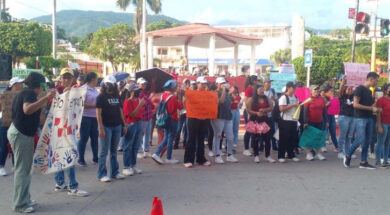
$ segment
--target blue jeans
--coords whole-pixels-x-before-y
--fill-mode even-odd
[[[234,136],[233,140],[233,144],[236,145],[238,144],[238,134],[240,122],[240,113],[239,109],[234,109],[236,110],[231,110],[233,118],[232,117],[233,127],[233,136]]]
[[[176,145],[178,146],[180,141],[180,136],[183,131],[183,141],[184,143],[188,142],[188,130],[186,114],[181,114],[180,117],[180,122],[179,120],[177,129],[176,133],[176,137],[175,144]]]
[[[331,136],[331,137],[333,144],[336,148],[338,147],[338,143],[336,133],[336,123],[335,116],[333,115],[327,115],[328,119],[329,127],[328,129]]]
[[[339,129],[340,131],[338,143],[338,152],[348,154],[350,150],[351,143],[354,136],[355,128],[355,120],[354,118],[349,116],[339,115],[338,119]]]
[[[98,126],[97,119],[93,117],[82,117],[82,119],[80,129],[80,139],[78,143],[79,161],[80,162],[85,162],[84,156],[87,142],[90,137],[91,142],[90,140],[93,156],[93,162],[97,163],[98,161]]]
[[[78,187],[78,183],[76,179],[75,172],[75,167],[73,166],[66,169],[68,175],[69,181],[69,189],[75,189]],[[64,171],[60,171],[54,174],[54,178],[57,184],[61,186],[65,183],[65,176]]]
[[[363,162],[367,162],[368,152],[368,150],[373,131],[374,121],[372,118],[355,118],[356,131],[357,135],[354,141],[348,154],[348,157],[351,157],[352,155],[359,146],[362,145],[361,161]]]
[[[377,134],[377,143],[375,149],[376,159],[376,163],[380,164],[381,163],[380,160],[383,156],[384,160],[384,162],[388,162],[389,152],[390,136],[389,138],[390,132],[390,124],[388,124],[382,123],[383,133],[384,134],[379,134],[379,131]]]
[[[111,172],[110,177],[112,178],[119,174],[119,165],[117,159],[117,148],[121,135],[122,126],[120,125],[119,125],[114,127],[110,127],[104,126],[105,134],[105,138],[99,138],[100,140],[101,145],[100,150],[98,161],[98,167],[97,178],[100,179],[106,176],[107,176],[106,159],[108,152],[109,149],[110,151],[110,158]]]
[[[8,150],[8,141],[9,143],[7,136],[7,132],[9,127],[5,127],[1,126],[0,129],[0,166],[5,166],[6,158],[7,160]]]
[[[169,161],[172,157],[173,142],[175,135],[177,129],[178,121],[171,120],[170,124],[168,128],[164,129],[164,138],[154,154],[159,155],[165,146],[167,146],[167,158]]]
[[[149,145],[150,140],[152,123],[152,120],[148,120],[150,121],[141,121],[141,132],[138,134],[140,135],[138,148],[138,152],[149,152],[150,150],[150,143]]]
[[[221,151],[220,147],[221,143],[222,133],[223,131],[225,133],[227,141],[227,151],[228,155],[234,154],[233,153],[233,140],[234,138],[232,132],[233,131],[232,124],[233,126],[232,120],[218,119],[212,119],[211,122],[212,127],[214,132],[214,136],[213,141],[215,154],[218,156],[221,155]]]
[[[141,121],[137,121],[131,124],[127,124],[127,132],[125,136],[125,143],[123,149],[123,161],[124,167],[122,168],[126,169],[137,166],[136,165],[138,148],[140,148],[139,144],[140,132],[142,135],[142,125],[141,127],[142,122]]]

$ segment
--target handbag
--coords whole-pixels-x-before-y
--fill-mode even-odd
[[[257,132],[257,123],[253,121],[249,121],[245,126],[247,132],[254,134],[258,133]]]
[[[257,132],[255,133],[260,134],[265,134],[270,131],[271,128],[270,128],[266,122],[262,122],[260,123],[256,123],[256,130]]]

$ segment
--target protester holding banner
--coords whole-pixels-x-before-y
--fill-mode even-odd
[[[346,76],[344,76],[340,85],[339,91],[340,111],[338,118],[339,131],[340,131],[338,142],[338,158],[343,159],[345,155],[349,153],[350,148],[355,131],[355,126],[354,113],[353,102],[354,92],[352,86],[346,86],[347,82]],[[356,155],[352,155],[353,158],[356,158]]]
[[[85,99],[84,110],[80,128],[80,139],[78,143],[78,147],[79,155],[78,164],[81,166],[86,166],[86,163],[84,157],[87,142],[90,137],[90,142],[93,155],[93,160],[92,160],[94,164],[98,164],[98,126],[96,118],[96,99],[99,94],[96,88],[98,81],[97,73],[91,72],[86,75],[85,79],[85,83],[87,88],[86,98]]]
[[[226,86],[226,80],[222,77],[218,77],[216,80],[217,89],[218,97],[218,114],[217,119],[212,119],[211,123],[214,133],[213,144],[214,142],[215,162],[218,164],[223,164],[224,162],[221,155],[221,151],[220,144],[222,137],[222,131],[226,135],[227,143],[227,156],[226,161],[235,163],[239,161],[234,157],[233,152],[233,128],[232,113],[230,109],[231,103],[231,99],[228,93],[228,86]]]
[[[278,155],[278,159],[280,163],[286,163],[285,155],[287,151],[288,158],[296,162],[301,161],[294,155],[294,148],[298,140],[298,120],[293,118],[294,114],[299,106],[299,102],[295,94],[296,85],[292,82],[288,82],[286,85],[286,90],[284,94],[279,98],[279,105],[280,115],[281,119],[278,124],[279,128],[279,142]]]
[[[336,132],[336,121],[335,116],[339,114],[340,110],[340,106],[338,98],[334,98],[334,89],[331,85],[326,85],[324,90],[325,94],[325,98],[329,101],[329,104],[327,108],[327,115],[329,126],[328,130],[331,137],[332,142],[334,146],[334,151],[338,153],[338,144]]]
[[[90,195],[86,192],[86,191],[78,189],[78,183],[76,179],[76,175],[75,168],[73,165],[72,167],[70,167],[66,170],[68,175],[69,181],[69,185],[68,187],[65,183],[65,175],[63,170],[60,171],[54,174],[54,178],[56,182],[55,189],[56,192],[63,192],[67,191],[69,196],[70,195],[82,197]],[[61,85],[56,88],[57,93],[61,94],[71,89],[74,79],[74,75],[73,70],[68,68],[63,68],[60,73],[60,77]]]
[[[194,164],[196,155],[196,162],[201,165],[205,166],[209,166],[212,164],[205,158],[204,147],[204,142],[205,136],[207,132],[207,128],[208,124],[207,117],[203,116],[189,116],[189,108],[186,103],[187,116],[188,118],[189,140],[186,145],[184,159],[184,166],[187,168],[192,168]],[[203,77],[198,77],[196,83],[197,81],[197,91],[202,92],[206,91],[207,84],[207,80]],[[209,104],[204,103],[202,105],[206,106]]]
[[[8,153],[8,142],[7,133],[8,129],[12,122],[12,103],[15,96],[19,91],[23,89],[23,83],[24,79],[17,77],[15,77],[10,80],[10,85],[6,90],[1,96],[1,103],[2,119],[2,123],[0,133],[0,176],[6,176],[7,174],[5,167],[5,163],[7,158]],[[14,160],[12,160],[13,165],[14,164]]]
[[[244,104],[246,104],[248,100],[248,99],[252,97],[254,92],[254,88],[258,85],[258,81],[257,76],[253,75],[251,76],[250,76],[246,79],[245,88]],[[244,149],[243,154],[246,156],[251,156],[252,154],[249,149],[249,144],[251,136],[251,134],[250,133],[246,131],[244,135]],[[246,123],[248,123],[249,119],[248,118],[248,114],[247,107],[244,111],[244,118]]]
[[[107,76],[103,81],[104,84],[99,95],[96,100],[96,113],[99,129],[100,144],[99,161],[99,168],[97,174],[97,178],[102,182],[110,182],[111,178],[122,179],[125,177],[119,171],[119,167],[117,157],[117,149],[121,134],[126,135],[127,130],[124,115],[123,117],[122,104],[119,95],[119,91],[116,84],[116,80],[114,76]],[[110,159],[111,169],[110,177],[107,176],[106,158],[109,150],[110,152]]]
[[[325,101],[323,97],[319,95],[319,88],[317,85],[313,85],[309,88],[311,89],[311,94],[312,102],[308,103],[304,105],[304,129],[307,129],[308,125],[318,130],[321,134],[325,135],[325,128],[328,124],[327,119],[327,110]],[[320,141],[315,141],[314,139],[311,141],[305,141],[301,138],[299,146],[306,149],[306,159],[312,161],[314,158],[312,150],[316,150],[316,154],[315,157],[320,160],[325,160],[326,158],[321,154],[320,149],[325,146],[325,138]],[[304,130],[302,136],[304,136],[304,133],[309,131]]]
[[[384,96],[378,99],[377,104],[376,102],[377,107],[382,109],[381,113],[377,115],[378,138],[377,139],[378,141],[375,148],[376,160],[376,166],[378,167],[387,168],[389,165],[388,159],[389,155],[390,133],[390,84],[385,84],[383,87]],[[380,161],[383,156],[383,162]]]
[[[178,111],[182,109],[182,104],[178,100],[175,94],[178,86],[177,82],[173,80],[168,80],[164,85],[165,92],[162,96],[162,100],[166,103],[166,109],[169,116],[169,120],[167,120],[167,125],[164,129],[164,138],[154,154],[152,155],[152,159],[159,164],[163,164],[164,162],[160,156],[160,152],[167,146],[167,158],[165,162],[169,164],[177,164],[179,161],[173,158],[172,157],[173,143],[177,128],[178,122]]]
[[[47,102],[55,96],[55,91],[52,91],[45,96],[38,100],[37,101],[37,96],[42,93],[46,85],[44,76],[35,72],[31,72],[24,82],[28,87],[19,92],[15,97],[12,104],[12,119],[13,121],[8,130],[7,136],[11,144],[15,156],[14,177],[14,192],[12,210],[19,212],[30,213],[35,210],[32,206],[36,203],[31,198],[30,191],[29,191],[31,180],[31,170],[34,152],[34,136],[36,133],[39,125],[41,108]]]
[[[123,174],[126,176],[131,176],[135,174],[140,174],[143,172],[137,166],[137,156],[138,150],[140,146],[141,141],[138,140],[142,138],[142,117],[145,106],[145,98],[140,99],[139,97],[141,89],[135,84],[131,84],[126,86],[130,94],[129,98],[124,101],[123,111],[126,123],[127,128],[127,132],[125,136],[125,143],[123,149]]]
[[[240,123],[240,106],[241,98],[239,94],[239,91],[237,86],[232,86],[230,89],[229,94],[231,98],[232,103],[231,104],[231,111],[233,119],[232,118],[233,124],[233,136],[234,134],[233,145],[235,147],[237,147],[238,143],[238,135]]]
[[[372,136],[374,124],[373,115],[380,113],[381,109],[375,106],[375,100],[369,88],[377,86],[379,75],[374,72],[367,73],[366,82],[355,89],[353,105],[354,107],[354,114],[356,125],[356,137],[348,153],[344,158],[344,166],[349,169],[350,165],[351,157],[357,148],[360,146],[362,147],[361,158],[361,162],[359,168],[366,169],[375,169],[375,167],[371,165],[367,162],[368,154],[368,149],[370,141]]]
[[[254,88],[254,92],[255,92],[251,98],[249,98],[246,104],[247,110],[250,116],[248,124],[251,123],[256,126],[256,132],[251,132],[252,137],[252,145],[255,157],[254,162],[258,163],[260,162],[259,155],[259,139],[261,138],[265,143],[265,157],[268,162],[273,163],[276,161],[271,157],[270,153],[271,149],[271,138],[270,134],[271,134],[270,128],[271,124],[270,119],[267,115],[272,110],[273,102],[264,95],[264,88],[261,86],[257,86]]]

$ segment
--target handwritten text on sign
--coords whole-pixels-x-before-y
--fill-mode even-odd
[[[289,81],[295,82],[296,78],[296,74],[282,73],[271,73],[270,78],[273,82],[272,83],[272,88],[274,88],[277,93],[282,93],[283,91],[283,89]]]
[[[358,86],[363,84],[365,83],[367,74],[370,72],[370,65],[368,64],[354,63],[350,63],[344,62],[345,74],[347,78],[347,86],[357,87]]]
[[[78,156],[77,147],[77,133],[79,132],[84,106],[86,91],[86,86],[78,88],[73,88],[69,91],[55,97],[53,101],[39,140],[34,156],[34,169],[39,172],[47,174],[59,171],[74,165]]]
[[[185,91],[186,99],[186,114],[188,118],[207,119],[215,119],[217,118],[218,110],[218,94],[215,92],[205,91],[201,91],[187,90]]]

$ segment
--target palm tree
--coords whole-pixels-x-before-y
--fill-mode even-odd
[[[142,8],[143,1],[141,0],[117,0],[116,5],[121,9],[124,11],[131,5],[134,5],[132,6],[136,7],[136,12],[134,15],[134,27],[136,31],[137,34],[139,34],[141,28],[142,22]],[[154,13],[157,14],[161,12],[161,0],[146,0],[147,4]]]

